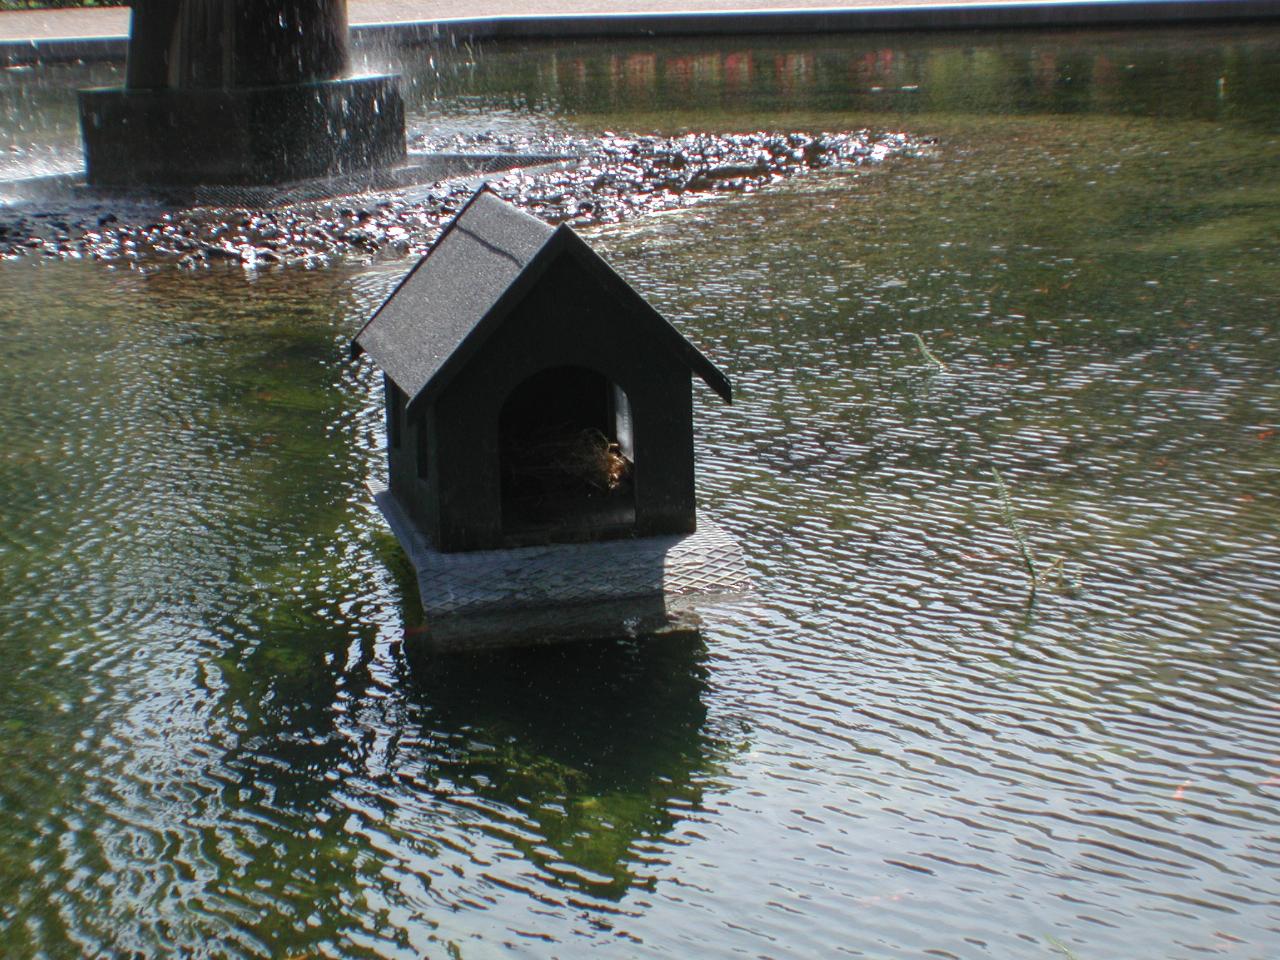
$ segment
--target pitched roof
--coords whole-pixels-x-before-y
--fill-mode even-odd
[[[615,296],[628,298],[655,335],[727,402],[733,391],[727,377],[645,301],[566,224],[554,228],[508,204],[484,187],[477,191],[433,245],[353,339],[351,349],[353,357],[366,351],[412,402],[444,385],[534,284],[557,253],[568,252]]]

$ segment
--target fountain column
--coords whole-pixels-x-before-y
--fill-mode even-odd
[[[134,0],[125,87],[80,91],[80,112],[89,184],[100,186],[175,186],[205,184],[263,185],[356,172],[394,165],[405,159],[403,105],[396,76],[348,77],[348,30],[345,0]]]

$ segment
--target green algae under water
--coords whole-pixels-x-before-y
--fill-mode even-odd
[[[788,181],[757,193],[590,231],[590,241],[731,372],[738,401],[699,400],[700,499],[746,546],[760,586],[750,603],[708,609],[694,635],[454,658],[409,657],[422,625],[409,569],[362,487],[382,470],[380,408],[374,371],[345,360],[344,343],[408,264],[284,272],[134,272],[78,262],[0,264],[0,505],[0,956],[710,956],[1273,957],[1278,949],[1280,565],[1280,31],[1258,31],[845,37],[422,50],[405,54],[415,128],[547,132],[878,128],[937,138],[927,155]],[[1002,473],[1035,556],[1063,559],[1081,591],[1041,590],[1033,606],[990,472]],[[45,103],[57,119],[84,71],[6,77],[5,104]],[[29,136],[10,108],[6,143]],[[910,334],[918,334],[946,368],[926,362]]]

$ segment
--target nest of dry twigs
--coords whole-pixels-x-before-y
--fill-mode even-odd
[[[632,462],[622,454],[618,443],[610,441],[599,429],[588,428],[575,431],[551,432],[541,437],[510,442],[506,450],[506,463],[510,478],[525,487],[537,486],[544,495],[588,493],[611,494],[626,487],[631,480]]]

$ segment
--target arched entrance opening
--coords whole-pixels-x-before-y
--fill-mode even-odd
[[[513,544],[602,539],[630,534],[635,526],[632,417],[626,394],[606,377],[588,368],[564,366],[538,372],[515,387],[505,401],[499,419],[502,523],[504,539]]]

